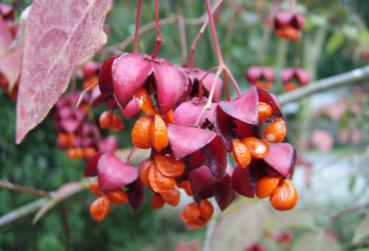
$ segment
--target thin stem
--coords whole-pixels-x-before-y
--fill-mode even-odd
[[[209,22],[209,18],[207,18],[204,22],[196,36],[190,48],[189,63],[189,68],[192,69],[194,65],[194,61],[195,51],[198,43],[201,37],[202,37]],[[212,11],[212,15],[213,15],[220,5],[222,1],[218,1],[214,7]]]
[[[280,102],[282,105],[291,102],[297,101],[305,98],[314,94],[318,93],[335,88],[352,85],[357,85],[357,81],[361,81],[369,79],[369,65],[364,67],[360,68],[344,73],[320,80],[290,92],[284,94],[279,97]]]
[[[212,85],[208,98],[207,102],[202,110],[199,115],[196,121],[195,126],[198,127],[201,120],[206,111],[210,109],[212,104],[212,102],[214,95],[215,91],[216,83],[220,75],[224,69],[223,67],[220,67],[217,71],[213,81]]]
[[[132,157],[136,151],[138,149],[135,147],[133,147],[130,151],[128,155],[127,154],[126,162],[129,163]]]
[[[45,191],[37,189],[27,187],[16,184],[11,183],[7,181],[0,181],[0,188],[4,188],[10,190],[18,192],[25,193],[40,197],[47,197],[49,194]]]
[[[225,66],[225,70],[228,74],[232,84],[237,94],[237,96],[240,96],[241,95],[241,91],[237,83],[237,82],[234,77],[232,73],[227,66]]]
[[[182,61],[184,65],[187,61],[187,42],[186,31],[186,27],[183,16],[179,14],[176,16],[178,17],[177,20],[178,28],[180,36],[181,47]]]
[[[222,65],[224,64],[223,56],[221,50],[217,34],[214,21],[213,16],[211,9],[210,0],[205,0],[208,14],[209,21],[211,29],[212,36],[219,64]],[[219,5],[223,0],[218,0]]]
[[[134,47],[133,52],[136,53],[138,52],[138,40],[139,36],[140,22],[141,10],[142,4],[142,0],[137,0],[137,7],[135,20],[135,24],[134,41]]]
[[[159,19],[160,21],[159,12],[159,4],[158,0],[155,0],[155,17],[156,37],[156,41],[154,49],[152,54],[152,58],[156,58],[157,55],[161,46],[163,40],[162,39],[161,33]]]
[[[59,214],[60,212],[60,218],[63,226],[64,232],[66,236],[66,251],[71,251],[72,249],[72,235],[70,230],[70,226],[68,218],[66,209],[64,203],[60,203],[59,210],[60,208]]]
[[[225,88],[226,97],[227,101],[230,101],[231,100],[230,95],[229,85],[227,77],[227,72],[224,72],[223,75],[223,80]]]

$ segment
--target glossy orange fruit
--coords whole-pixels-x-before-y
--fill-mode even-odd
[[[175,207],[179,204],[180,200],[180,192],[176,189],[173,190],[165,191],[161,193],[161,196],[162,198],[165,202],[166,203],[174,207]]]
[[[293,183],[289,180],[285,179],[278,187],[272,195],[270,199],[270,202],[273,207],[278,210],[282,211],[291,209],[297,204],[298,200],[298,194],[297,189]]]
[[[105,192],[105,193],[109,199],[113,204],[126,204],[128,201],[128,196],[126,192],[122,189],[115,189],[113,190],[109,190]]]
[[[105,128],[103,129],[109,128],[110,125],[112,120],[113,114],[111,110],[107,110],[107,111],[102,112],[99,118],[99,124],[100,128]]]
[[[151,165],[154,165],[153,161],[149,160],[143,162],[140,167],[140,178],[141,180],[146,186],[151,187],[150,184],[149,177],[150,169]]]
[[[174,178],[170,178],[162,175],[158,170],[156,166],[157,165],[151,165],[149,173],[149,179],[150,185],[153,190],[158,193],[165,191],[172,190],[175,188],[176,183]]]
[[[106,195],[103,195],[95,200],[91,205],[89,210],[90,212],[90,214],[95,221],[100,222],[104,220],[110,212],[112,207],[112,205],[109,199]]]
[[[206,221],[210,220],[213,215],[214,211],[214,207],[213,206],[208,200],[202,199],[199,202],[198,206],[201,212],[201,218],[202,218]]]
[[[187,226],[188,227],[192,229],[198,229],[202,227],[208,222],[201,218],[199,218],[197,219],[192,221],[186,222],[185,223]]]
[[[183,181],[176,185],[180,188],[184,189],[184,190],[188,196],[192,196],[193,195],[190,182],[188,180],[184,180],[186,181]]]
[[[151,207],[154,209],[158,209],[162,208],[165,204],[165,203],[162,197],[159,193],[154,193],[151,199]]]
[[[181,213],[181,218],[186,224],[186,222],[190,222],[196,220],[201,216],[201,212],[199,208],[196,203],[192,202],[194,203],[187,204],[183,209]]]
[[[256,193],[257,197],[261,199],[264,198],[271,196],[275,191],[279,185],[279,184],[282,179],[281,177],[273,176],[264,176],[256,182]]]
[[[247,147],[249,150],[253,158],[261,159],[267,156],[269,152],[269,144],[266,142],[260,139],[253,137],[247,137],[242,140],[242,144],[243,142]]]
[[[167,125],[168,124],[173,124],[175,123],[174,114],[173,110],[168,111],[166,114],[165,114],[163,118]]]
[[[157,152],[159,152],[168,146],[169,142],[168,131],[167,127],[164,121],[160,115],[155,115],[150,130],[150,137],[152,146],[154,147]]]
[[[285,122],[282,118],[277,118],[271,123],[269,125],[265,131],[264,132],[264,137],[268,142],[275,143],[279,143],[285,140],[287,133]]]
[[[152,148],[151,147],[150,132],[151,124],[153,123],[152,119],[149,115],[145,115],[143,116],[137,120],[131,132],[131,136],[132,142],[137,148],[146,149]]]
[[[153,104],[149,93],[143,88],[139,88],[135,95],[135,98],[139,105],[142,111],[149,115],[155,115],[157,112]]]
[[[112,130],[119,131],[124,129],[125,127],[125,126],[121,118],[118,114],[113,114],[111,122],[111,124],[108,128]]]
[[[94,156],[95,154],[96,156],[96,150],[92,147],[86,147],[83,149],[84,155],[83,153],[85,159],[86,158],[90,158]]]
[[[232,153],[234,158],[238,165],[242,168],[247,168],[251,161],[251,154],[247,146],[238,139],[233,139],[232,144]]]
[[[258,102],[257,108],[258,110],[258,119],[259,123],[262,123],[271,116],[273,112],[272,108],[269,104],[262,102]]]
[[[94,194],[94,195],[99,196],[102,194],[100,190],[98,181],[94,181],[90,183],[89,187],[89,191]]]
[[[183,174],[183,173],[185,169],[185,164],[181,161],[175,159],[171,157],[164,155],[155,155],[154,159],[155,161],[156,166],[162,175],[169,177],[177,177]]]

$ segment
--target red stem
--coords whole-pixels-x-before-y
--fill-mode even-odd
[[[227,101],[230,101],[231,100],[230,95],[229,85],[227,77],[227,73],[225,71],[223,75],[223,80],[225,88],[226,97]]]
[[[142,4],[142,0],[138,0],[137,2],[137,6],[135,22],[134,42],[134,47],[133,52],[136,53],[138,52],[138,40],[139,36],[140,22],[141,10]]]
[[[200,39],[204,33],[207,26],[209,22],[209,19],[206,19],[203,24],[196,36],[190,48],[189,63],[189,68],[192,69],[194,65],[194,61],[195,51],[198,43]],[[214,7],[212,11],[212,15],[213,15],[220,5],[222,1],[218,1]]]
[[[154,49],[152,54],[152,58],[155,59],[158,53],[161,46],[163,40],[162,39],[159,20],[160,19],[159,14],[159,4],[158,0],[155,0],[155,14],[156,32],[156,41]]]
[[[210,26],[214,44],[216,51],[217,56],[219,64],[220,65],[224,65],[224,62],[220,46],[217,34],[213,17],[211,9],[210,0],[205,0],[207,9]],[[218,0],[219,5],[223,0]]]

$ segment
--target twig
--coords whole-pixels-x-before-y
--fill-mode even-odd
[[[109,52],[117,52],[117,49],[124,51],[128,45],[130,45],[133,41],[134,43],[134,34],[132,34],[120,43],[116,44],[114,44],[101,50],[99,53],[103,55]],[[199,25],[204,21],[206,17],[202,16],[203,17],[195,18],[184,18],[184,20],[185,24],[190,25]],[[142,34],[152,30],[156,27],[155,21],[149,23],[144,25],[140,28],[138,32],[138,36],[142,35]],[[160,19],[159,22],[160,26],[174,23],[177,21],[178,17],[177,15],[173,15],[166,18]]]
[[[41,207],[47,203],[48,199],[44,198],[42,198],[35,201],[25,205],[7,214],[0,217],[0,228],[12,223],[35,212],[41,208]]]
[[[183,16],[179,14],[177,14],[177,23],[180,36],[181,47],[182,61],[184,65],[187,61],[187,42],[186,31],[186,27]]]
[[[155,59],[160,49],[161,45],[163,41],[161,33],[160,25],[159,8],[159,0],[155,0],[155,22],[156,36],[156,40],[154,48],[152,54],[152,58]]]
[[[4,226],[12,223],[24,217],[34,213],[38,211],[38,212],[34,220],[34,222],[38,220],[50,209],[54,206],[69,198],[78,193],[86,189],[91,180],[90,178],[85,178],[78,182],[73,186],[68,188],[68,191],[64,191],[61,194],[61,189],[65,189],[66,184],[62,186],[55,192],[46,194],[50,196],[50,198],[42,198],[30,203],[23,206],[7,214],[0,217],[0,228]]]
[[[70,227],[69,223],[65,206],[63,203],[60,203],[59,210],[60,208],[60,218],[62,222],[63,227],[66,237],[66,251],[71,251],[72,249],[72,237],[70,229]]]
[[[346,208],[342,210],[337,212],[331,216],[331,219],[334,220],[341,217],[349,214],[356,213],[360,212],[365,211],[369,208],[369,202],[362,205],[359,205],[354,207]]]
[[[6,189],[15,191],[29,194],[40,197],[47,197],[48,195],[49,194],[45,191],[38,189],[31,188],[23,186],[6,181],[1,181],[0,179],[0,188],[4,188]]]
[[[141,10],[142,4],[142,0],[138,0],[137,2],[137,6],[135,22],[134,42],[134,47],[133,52],[136,53],[138,52],[138,40],[139,36],[140,22]]]
[[[301,99],[305,98],[314,94],[329,90],[335,88],[357,84],[357,81],[361,81],[369,78],[369,65],[364,67],[360,68],[354,70],[317,81],[306,86],[295,90],[291,92],[282,95],[279,97],[281,105],[291,102],[297,101]]]

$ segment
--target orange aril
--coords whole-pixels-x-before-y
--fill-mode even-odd
[[[186,222],[190,222],[196,220],[201,216],[201,212],[199,208],[196,203],[189,203],[191,204],[186,205],[183,209],[181,213],[181,218],[186,224]]]
[[[239,140],[237,139],[233,139],[232,144],[232,153],[234,158],[238,165],[242,168],[247,168],[251,161],[251,155],[249,150],[247,146]]]
[[[165,203],[166,203],[174,207],[175,207],[179,204],[180,200],[180,192],[178,190],[174,189],[175,190],[166,191],[162,192],[161,195],[161,196]]]
[[[152,118],[148,115],[144,115],[139,119],[136,122],[131,132],[131,136],[132,142],[137,148],[145,149],[149,149],[152,145],[151,146],[150,134],[151,124],[153,124]]]
[[[163,118],[167,125],[168,124],[173,124],[175,123],[174,114],[173,110],[168,111],[166,114],[165,114]]]
[[[149,94],[144,88],[139,88],[135,95],[135,98],[139,105],[142,111],[149,115],[155,115],[157,112],[152,102],[151,98]]]
[[[258,102],[257,108],[258,110],[258,119],[259,123],[262,123],[272,115],[273,111],[272,107],[268,104],[263,102]]]
[[[253,137],[247,137],[242,140],[242,144],[243,143],[246,145],[250,152],[252,156],[253,157],[259,159],[266,157],[269,152],[269,147],[268,143],[260,139]]]
[[[256,193],[257,197],[261,199],[264,198],[271,196],[275,191],[279,185],[280,181],[281,181],[281,177],[273,176],[264,176],[256,182]]]
[[[89,191],[95,195],[100,196],[102,194],[100,190],[98,181],[94,181],[90,183],[89,186]]]
[[[156,192],[160,193],[161,192],[171,190],[175,188],[175,185],[176,183],[174,178],[171,178],[163,176],[158,170],[156,166],[157,165],[151,165],[149,172],[149,180],[151,188]]]
[[[122,189],[115,189],[113,190],[109,190],[105,192],[105,193],[109,199],[113,204],[124,204],[128,202],[128,196],[126,192]]]
[[[112,205],[109,199],[106,195],[103,195],[95,200],[91,205],[89,210],[92,217],[95,221],[100,222],[104,220],[110,212],[112,207]]]
[[[154,164],[153,161],[148,160],[144,162],[143,162],[140,167],[140,178],[141,180],[146,186],[151,187],[150,184],[149,178],[150,166]]]
[[[155,155],[154,159],[157,168],[162,175],[169,177],[177,177],[183,174],[183,173],[185,169],[185,164],[181,161],[175,159],[171,157],[164,155]]]
[[[275,191],[271,196],[270,201],[271,205],[276,209],[282,211],[291,209],[297,204],[298,200],[298,193],[296,188],[294,184],[289,180],[285,179],[278,187]]]
[[[193,195],[190,182],[187,180],[180,182],[177,186],[180,188],[184,189],[184,190],[188,196],[192,196]]]
[[[164,121],[160,115],[155,115],[153,121],[153,123],[151,123],[150,134],[151,143],[157,152],[159,152],[168,146],[169,142],[168,131],[167,127]]]
[[[99,124],[100,128],[106,129],[104,128],[109,128],[110,125],[112,120],[113,114],[111,110],[107,110],[100,114],[99,120]]]
[[[202,198],[199,202],[198,206],[201,212],[201,218],[202,218],[206,221],[210,220],[214,212],[214,208],[212,204],[207,200],[203,199]]]
[[[162,197],[159,193],[154,193],[151,199],[151,207],[155,209],[159,209],[163,207],[165,204],[165,203]]]
[[[286,138],[287,132],[285,121],[281,118],[277,118],[271,123],[269,125],[265,131],[264,132],[264,138],[269,142],[274,143],[278,143],[282,142]]]

